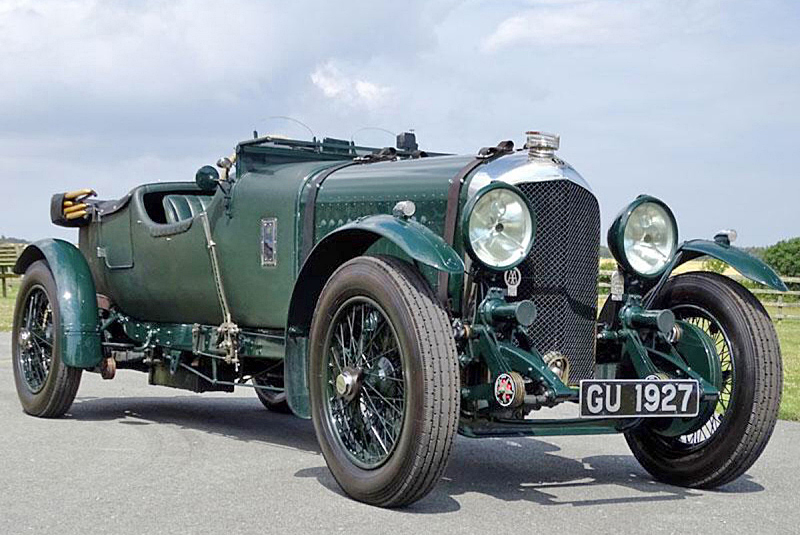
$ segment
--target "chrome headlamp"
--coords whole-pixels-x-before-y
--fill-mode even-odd
[[[677,247],[678,234],[676,221],[669,207],[662,201],[653,197],[642,195],[637,198],[617,216],[608,233],[608,246],[615,259],[625,269],[646,278],[654,278],[662,274],[664,270],[673,257]]]
[[[469,255],[490,269],[499,270],[511,269],[522,261],[529,253],[534,240],[536,221],[535,215],[527,201],[520,191],[513,186],[502,182],[493,182],[480,190],[468,203],[465,208],[462,229],[464,239]]]

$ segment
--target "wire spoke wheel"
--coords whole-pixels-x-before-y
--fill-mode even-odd
[[[456,433],[459,410],[459,384],[457,350],[449,331],[449,319],[429,284],[416,267],[400,259],[383,256],[360,256],[341,265],[327,281],[317,302],[309,332],[309,390],[311,415],[321,452],[336,481],[347,494],[360,501],[384,507],[397,507],[410,504],[427,495],[441,477]]]
[[[715,488],[730,482],[743,474],[761,455],[774,429],[780,403],[782,384],[782,366],[779,343],[772,321],[763,306],[746,288],[724,276],[706,272],[691,272],[670,277],[653,301],[653,309],[671,309],[677,318],[703,331],[712,341],[716,350],[721,376],[718,383],[720,395],[711,408],[707,404],[692,431],[676,437],[668,437],[647,425],[640,425],[626,432],[626,439],[633,453],[644,468],[659,480],[676,485],[699,488]]]
[[[46,262],[38,260],[27,267],[18,292],[14,314],[11,342],[14,380],[18,396],[23,409],[28,414],[39,417],[52,418],[63,416],[71,406],[79,387],[82,369],[65,365],[63,358],[65,347],[59,335],[63,324],[58,299],[59,292],[52,274]]]
[[[40,392],[45,384],[52,364],[54,336],[52,307],[44,288],[38,285],[31,288],[24,300],[21,325],[18,334],[18,363],[22,377],[29,390],[34,394]]]
[[[732,401],[735,370],[735,363],[729,336],[723,329],[718,320],[707,310],[699,306],[683,304],[672,308],[676,318],[687,322],[699,328],[712,339],[719,359],[722,373],[722,385],[720,389],[720,394],[713,413],[700,428],[690,433],[679,436],[675,440],[689,449],[700,446],[712,438],[725,422],[725,418]]]
[[[339,442],[354,464],[365,469],[373,469],[383,464],[395,449],[403,424],[406,402],[403,357],[395,330],[378,304],[369,298],[360,296],[347,300],[336,313],[328,333],[326,345],[325,379],[327,416]]]

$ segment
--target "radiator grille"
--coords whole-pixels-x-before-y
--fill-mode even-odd
[[[543,354],[554,350],[566,355],[570,362],[570,382],[574,383],[582,379],[592,378],[594,374],[594,342],[597,305],[597,283],[600,224],[599,206],[593,194],[582,187],[566,180],[516,184],[535,209],[538,225],[534,245],[528,258],[519,266],[522,276],[517,299],[530,299],[536,304],[538,312],[536,321],[527,331],[531,345]]]

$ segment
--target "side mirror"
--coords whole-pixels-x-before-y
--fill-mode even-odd
[[[218,171],[212,166],[207,165],[202,167],[197,171],[195,179],[196,185],[203,191],[215,191],[220,182],[220,177]]]

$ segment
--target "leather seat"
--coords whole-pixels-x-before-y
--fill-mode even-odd
[[[176,194],[169,194],[164,197],[162,202],[165,212],[167,223],[175,223],[190,219],[204,211],[213,197],[209,196]]]

